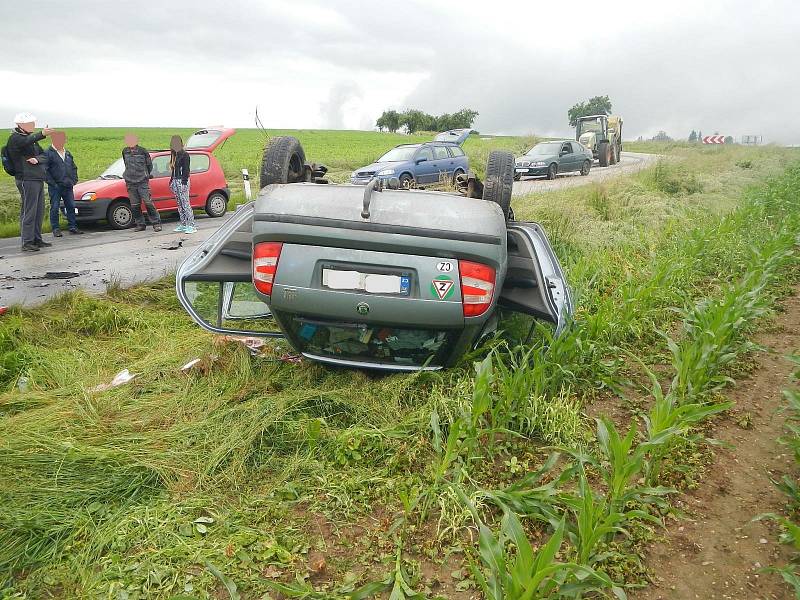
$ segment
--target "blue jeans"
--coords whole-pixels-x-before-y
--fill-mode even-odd
[[[63,201],[67,219],[70,231],[77,230],[77,224],[75,214],[74,195],[72,186],[65,186],[48,184],[48,190],[51,202],[49,215],[51,227],[54,230],[60,229],[59,214],[59,209],[62,199]]]

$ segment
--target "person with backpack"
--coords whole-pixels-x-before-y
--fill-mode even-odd
[[[23,112],[16,115],[14,119],[14,129],[8,140],[7,144],[2,150],[3,166],[8,173],[13,175],[21,198],[20,224],[22,247],[22,251],[35,252],[52,245],[42,239],[42,224],[44,216],[44,182],[46,178],[46,164],[47,158],[38,142],[50,135],[54,131],[46,126],[39,133],[34,133],[36,117],[32,114]]]
[[[182,139],[178,134],[171,137],[170,147],[171,151],[170,165],[171,171],[170,188],[176,199],[179,212],[180,223],[173,231],[189,234],[196,233],[193,210],[190,204],[189,192],[190,178],[190,156],[184,149]]]
[[[134,218],[136,222],[136,231],[144,231],[146,227],[145,221],[140,204],[144,203],[154,231],[159,232],[162,228],[159,214],[153,203],[149,182],[153,167],[149,151],[138,145],[138,137],[133,134],[125,134],[125,146],[122,151],[122,156],[125,167],[123,173]]]
[[[47,157],[46,178],[48,185],[48,191],[51,201],[49,217],[54,237],[62,237],[59,214],[60,205],[63,200],[70,233],[75,234],[84,234],[78,229],[76,220],[73,187],[78,181],[78,171],[72,155],[65,147],[66,133],[57,130],[51,134],[51,145],[45,153]]]

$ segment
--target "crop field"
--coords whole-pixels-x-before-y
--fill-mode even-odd
[[[643,556],[685,492],[697,486],[716,451],[712,424],[730,409],[731,384],[754,367],[752,335],[767,324],[800,280],[797,240],[800,223],[800,154],[789,149],[673,145],[652,168],[616,180],[513,199],[516,218],[542,222],[574,288],[577,306],[573,327],[556,339],[544,325],[519,337],[517,323],[505,319],[500,334],[447,371],[384,376],[296,361],[279,341],[256,358],[241,344],[201,331],[178,306],[171,278],[125,290],[112,285],[103,297],[72,292],[33,310],[11,308],[0,320],[0,598],[183,599],[485,599],[625,597],[654,579]],[[309,158],[327,163],[339,179],[407,136],[342,132],[298,132]],[[81,130],[70,145],[86,175],[97,173],[118,153],[123,130]],[[242,131],[221,150],[220,157],[232,183],[241,167],[257,172],[262,132]],[[529,138],[470,139],[466,151],[479,163],[491,147],[523,148]],[[103,391],[92,390],[126,368],[136,376],[129,384]],[[163,130],[141,130],[144,146],[164,146],[168,137]],[[13,219],[8,180],[1,179],[0,196],[6,220]],[[796,576],[783,563],[762,579]],[[790,394],[789,424],[797,424],[798,396]],[[200,364],[185,373],[180,367],[197,357]]]
[[[241,129],[216,152],[232,191],[231,205],[244,202],[241,168],[247,168],[253,180],[257,183],[263,149],[269,137],[281,135],[294,135],[301,141],[309,161],[322,163],[329,167],[330,180],[339,182],[348,180],[352,170],[372,162],[395,145],[430,140],[433,133],[409,135],[357,131],[269,130]],[[126,129],[96,128],[67,128],[67,146],[75,158],[81,180],[97,177],[114,161],[120,158]],[[490,150],[501,148],[523,153],[537,141],[532,137],[497,137],[485,138],[475,135],[465,143],[465,150],[471,159],[473,168],[481,175]],[[0,237],[19,236],[19,195],[12,178],[0,169]],[[168,148],[171,134],[180,134],[185,141],[195,130],[186,129],[135,128],[142,146],[151,150]],[[49,140],[40,143],[46,150]]]

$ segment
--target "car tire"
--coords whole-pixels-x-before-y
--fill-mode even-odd
[[[272,184],[294,183],[306,180],[305,155],[299,140],[292,136],[279,136],[271,139],[263,153],[260,175],[260,188]]]
[[[221,192],[216,191],[209,195],[205,205],[205,211],[208,216],[215,218],[222,217],[227,211],[227,197]]]
[[[558,172],[558,165],[555,163],[551,163],[549,167],[548,166],[547,179],[550,180],[554,180],[557,178]]]
[[[609,166],[610,156],[610,145],[606,142],[601,142],[598,146],[598,162],[601,167],[605,167]]]
[[[454,171],[452,179],[452,185],[455,187],[459,176],[464,174],[464,170],[459,168]]]
[[[416,183],[414,178],[411,174],[407,173],[403,173],[399,178],[400,185],[400,189],[412,189],[416,187]]]
[[[119,230],[123,230],[132,227],[134,223],[133,213],[130,204],[127,200],[115,200],[108,207],[106,216],[108,224],[114,229]]]
[[[486,174],[483,190],[483,199],[489,201],[497,203],[501,208],[506,219],[508,219],[512,194],[515,163],[514,155],[510,152],[495,150],[490,153],[487,161]]]
[[[580,171],[581,176],[586,176],[589,174],[591,167],[591,161],[588,160],[584,161],[584,162]]]

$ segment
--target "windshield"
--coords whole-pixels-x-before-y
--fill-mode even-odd
[[[123,175],[124,167],[124,163],[122,157],[113,163],[100,175],[100,179],[121,179]]]
[[[548,142],[538,144],[526,153],[527,156],[544,156],[555,155],[560,152],[561,142]]]
[[[414,154],[419,147],[419,145],[406,145],[402,146],[399,146],[389,151],[375,162],[401,162],[411,160]]]
[[[598,117],[598,118],[590,120],[582,121],[578,121],[578,131],[580,135],[587,132],[602,132],[602,119]]]

